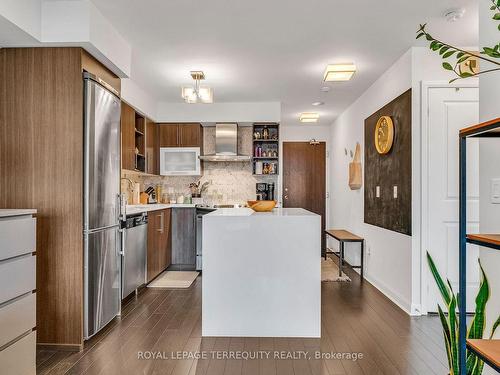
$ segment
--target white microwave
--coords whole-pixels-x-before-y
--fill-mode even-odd
[[[199,158],[200,154],[200,147],[162,147],[160,150],[160,175],[167,176],[197,176],[201,175],[200,160]]]

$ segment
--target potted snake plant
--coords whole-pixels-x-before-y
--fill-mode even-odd
[[[448,279],[444,282],[430,254],[427,251],[427,261],[432,274],[440,293],[447,311],[445,313],[438,303],[438,311],[443,330],[450,375],[459,375],[459,360],[458,356],[459,346],[459,335],[458,330],[459,324],[458,305],[457,307],[458,296],[454,292],[450,282]],[[485,310],[490,294],[489,283],[479,260],[479,265],[481,273],[481,280],[479,290],[475,300],[476,305],[474,315],[469,325],[467,335],[467,339],[482,339],[484,334],[485,324]],[[484,362],[477,357],[472,351],[467,350],[466,359],[467,375],[479,375],[483,373]],[[500,323],[500,315],[493,326],[490,338],[492,338],[496,329]]]

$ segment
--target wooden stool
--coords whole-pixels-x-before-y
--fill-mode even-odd
[[[335,239],[340,242],[339,252],[325,250],[325,261],[328,253],[333,254],[339,257],[339,276],[342,276],[342,271],[344,263],[353,268],[360,268],[361,278],[363,280],[364,251],[364,239],[349,232],[345,230],[336,230],[333,229],[325,231],[325,235],[331,237]],[[355,266],[351,265],[344,260],[344,244],[347,242],[356,242],[360,243],[361,259],[361,263],[359,266]]]

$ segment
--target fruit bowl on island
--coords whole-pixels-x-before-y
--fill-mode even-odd
[[[276,205],[276,201],[272,200],[263,200],[257,201],[253,200],[251,201],[247,201],[247,206],[257,212],[271,212]]]

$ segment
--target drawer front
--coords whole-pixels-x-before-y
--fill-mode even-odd
[[[12,259],[6,261],[0,262],[0,285],[2,286],[0,289],[0,304],[14,298],[33,290],[36,289],[36,256],[27,255],[27,256]]]
[[[35,293],[31,293],[12,303],[10,303],[0,308],[0,347],[15,339],[36,326],[36,297]]]
[[[34,252],[36,248],[36,219],[31,217],[26,217],[24,218],[14,218],[6,220],[0,220],[0,260],[9,258],[29,253]]]
[[[0,368],[2,374],[17,375],[35,375],[36,371],[36,332],[32,332],[20,340],[0,351]]]

